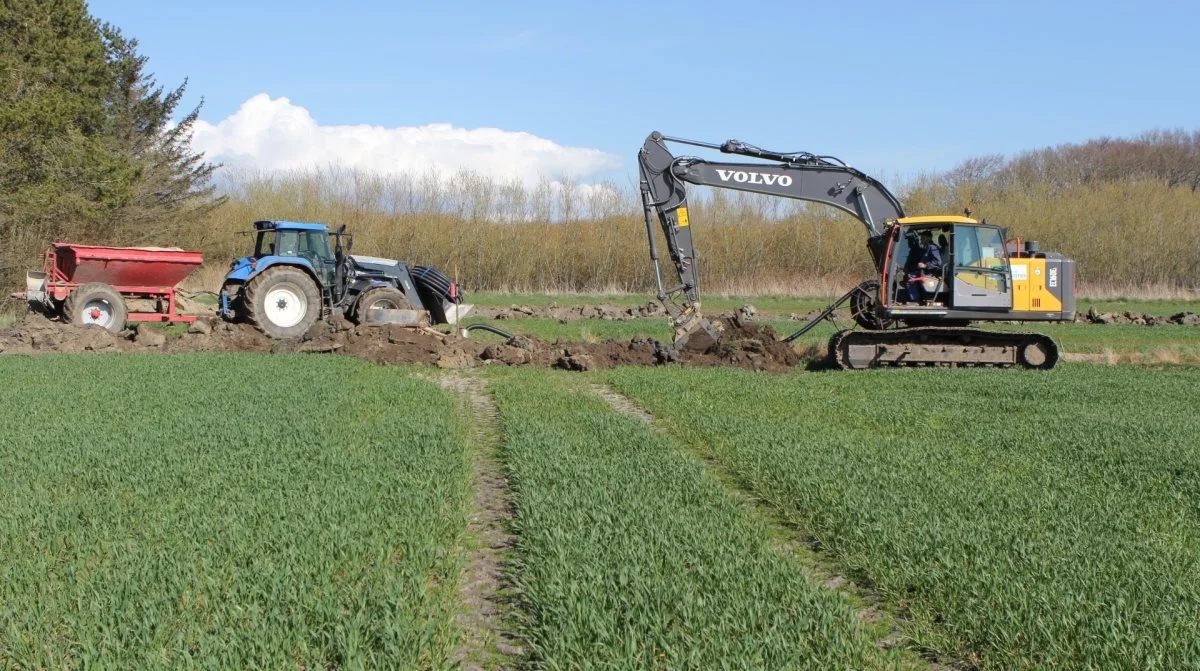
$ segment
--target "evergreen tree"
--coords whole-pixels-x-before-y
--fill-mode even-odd
[[[164,91],[146,71],[146,58],[136,53],[137,41],[123,37],[120,31],[91,17],[83,0],[0,0],[0,281],[9,284],[36,261],[36,254],[55,238],[94,243],[133,243],[149,240],[169,225],[177,227],[220,202],[209,183],[214,168],[189,149],[190,131],[199,107],[174,126],[170,121],[185,88]]]
[[[115,26],[104,24],[101,28],[112,75],[112,89],[108,97],[108,135],[114,141],[122,162],[133,167],[136,176],[129,201],[111,212],[112,231],[122,238],[134,241],[153,238],[183,221],[192,220],[221,203],[211,183],[212,173],[219,166],[203,162],[203,155],[193,153],[190,146],[191,130],[200,112],[200,104],[177,123],[171,119],[184,94],[187,82],[169,92],[158,86],[152,74],[146,72],[147,57],[137,53],[137,40],[125,38]]]

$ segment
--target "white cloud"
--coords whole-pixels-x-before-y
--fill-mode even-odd
[[[596,149],[564,146],[529,133],[487,128],[465,129],[446,124],[430,124],[422,126],[320,125],[306,109],[283,97],[273,99],[266,94],[259,94],[246,101],[236,113],[215,124],[200,120],[195,123],[192,143],[193,149],[204,152],[207,160],[261,171],[300,170],[336,165],[385,174],[419,174],[433,170],[450,173],[465,169],[494,179],[518,179],[530,185],[542,178],[576,180],[621,167],[620,158]]]

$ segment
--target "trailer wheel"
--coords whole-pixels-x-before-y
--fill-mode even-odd
[[[112,286],[102,283],[89,283],[81,286],[68,296],[63,305],[63,313],[67,322],[79,326],[99,326],[115,334],[125,329],[128,316],[128,310],[123,298]]]
[[[243,292],[243,303],[247,321],[272,338],[283,339],[302,337],[320,317],[322,305],[319,292],[313,280],[302,271],[287,267],[268,268],[248,283]]]
[[[402,291],[393,287],[379,287],[365,291],[357,300],[354,310],[354,319],[357,323],[364,324],[372,320],[370,316],[372,311],[383,310],[411,310],[415,308]]]

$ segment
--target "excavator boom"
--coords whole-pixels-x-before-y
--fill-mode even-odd
[[[831,205],[857,218],[865,225],[870,236],[883,235],[885,222],[905,217],[900,201],[880,182],[832,157],[801,152],[788,154],[764,150],[733,139],[718,145],[666,137],[656,132],[648,137],[639,155],[639,165],[644,188],[648,189],[651,200],[662,213],[686,205],[686,189],[683,183],[732,189]],[[714,162],[694,157],[674,157],[666,147],[668,141],[715,149],[725,153],[757,158],[776,163],[736,163]]]
[[[685,345],[693,333],[704,331],[714,340],[719,339],[719,331],[700,315],[699,274],[687,203],[687,184],[724,188],[827,204],[852,215],[864,224],[870,237],[869,246],[874,250],[885,236],[885,223],[905,216],[897,198],[878,181],[832,157],[815,155],[807,152],[783,153],[765,150],[732,139],[720,145],[668,137],[654,131],[646,140],[638,156],[641,190],[651,255],[655,270],[659,297],[673,320],[676,348]],[[666,146],[667,142],[697,146],[768,161],[763,163],[714,162],[694,157],[676,157]],[[664,284],[653,227],[656,218],[663,232],[680,284],[671,288]]]

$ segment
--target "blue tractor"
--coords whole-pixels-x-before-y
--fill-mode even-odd
[[[332,232],[323,224],[280,221],[256,221],[250,234],[254,239],[253,254],[234,260],[221,289],[219,311],[223,318],[250,323],[272,338],[288,339],[303,336],[318,320],[341,316],[358,323],[382,323],[416,327],[455,322],[471,308],[462,304],[462,294],[445,274],[429,266],[410,267],[403,261],[349,254],[353,239],[343,226]]]

